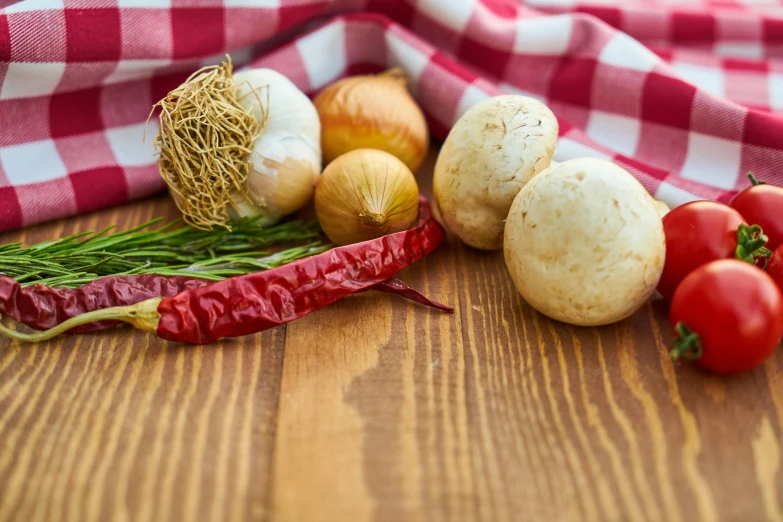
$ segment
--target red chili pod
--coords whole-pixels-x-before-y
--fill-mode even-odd
[[[20,340],[31,341],[43,340],[80,326],[98,321],[124,321],[167,340],[199,344],[207,343],[222,338],[253,334],[298,318],[350,294],[370,289],[389,280],[399,271],[435,249],[445,238],[444,230],[430,215],[428,202],[421,197],[419,225],[412,229],[357,244],[341,247],[270,270],[246,275],[187,289],[173,296],[149,299],[133,305],[97,310],[68,319],[50,330],[34,334],[23,334],[0,326],[3,334]],[[404,295],[404,289],[392,287],[390,291]]]

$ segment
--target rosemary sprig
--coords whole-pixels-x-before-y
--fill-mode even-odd
[[[194,228],[177,221],[152,229],[162,220],[158,218],[123,232],[110,233],[114,227],[108,227],[98,231],[81,232],[56,240],[50,240],[28,246],[12,243],[0,246],[0,273],[12,277],[24,285],[39,284],[61,287],[78,286],[107,275],[130,275],[134,274],[183,275],[211,280],[216,280],[272,268],[328,250],[333,246],[322,241],[320,228],[313,222],[292,221],[268,227],[259,226],[257,218],[244,218],[231,223],[231,230],[219,227],[209,231]],[[296,244],[273,254],[268,247]]]

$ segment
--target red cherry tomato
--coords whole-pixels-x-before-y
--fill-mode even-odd
[[[783,291],[783,245],[780,245],[775,251],[771,257],[767,266],[767,272],[777,284],[782,293]]]
[[[730,201],[729,205],[738,211],[748,223],[758,224],[763,230],[768,239],[767,248],[774,250],[783,243],[783,187],[765,184],[756,180],[753,175],[749,174],[753,185],[739,193]]]
[[[671,298],[680,282],[693,270],[711,261],[735,257],[738,253],[738,228],[747,225],[740,213],[725,204],[709,201],[695,201],[675,208],[665,215],[662,220],[665,234],[666,246],[666,257],[663,271],[657,289],[665,298]],[[751,260],[757,255],[764,241],[745,235],[743,241],[743,249],[739,256],[746,260]]]
[[[697,269],[687,276],[676,290],[670,307],[670,322],[678,338],[672,351],[672,358],[682,357],[695,359],[696,363],[713,372],[721,374],[732,374],[750,370],[765,361],[778,345],[783,335],[783,296],[769,275],[746,262],[728,259],[711,262]]]

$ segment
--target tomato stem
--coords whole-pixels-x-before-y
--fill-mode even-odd
[[[674,347],[670,353],[672,359],[676,360],[680,358],[697,359],[701,357],[703,352],[702,347],[701,340],[698,334],[692,331],[682,322],[678,322],[674,328],[678,337],[674,343]]]
[[[737,246],[735,252],[735,257],[740,260],[755,264],[757,258],[767,258],[771,255],[771,251],[764,246],[768,243],[768,238],[763,232],[762,228],[758,225],[749,226],[743,223],[737,228]]]
[[[766,184],[764,180],[759,180],[754,176],[752,172],[748,172],[747,176],[748,176],[753,186],[761,185]]]

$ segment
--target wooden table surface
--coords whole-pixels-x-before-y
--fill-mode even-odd
[[[754,372],[729,379],[712,377],[687,364],[673,364],[666,352],[671,340],[663,303],[652,303],[621,324],[592,329],[571,327],[548,320],[525,304],[515,290],[499,253],[476,252],[452,241],[400,275],[407,283],[458,309],[454,316],[436,312],[388,295],[371,293],[347,298],[288,325],[254,336],[199,347],[168,343],[127,328],[27,346],[0,339],[0,522],[75,521],[390,521],[782,521],[783,351]],[[158,215],[176,216],[170,200],[161,197],[115,209],[0,236],[0,240],[37,241],[114,222],[126,228]],[[435,152],[417,177],[427,192]]]

